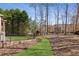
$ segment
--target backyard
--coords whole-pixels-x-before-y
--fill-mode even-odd
[[[23,4],[22,3],[18,4],[19,3],[12,4],[14,3],[9,4],[8,2],[8,4],[2,3],[4,4],[0,4],[0,55],[2,56],[6,55],[11,56],[54,56],[52,55],[61,56],[66,56],[79,55],[79,4],[77,3],[73,4],[72,2],[72,4],[68,3],[65,4],[65,3],[60,4],[56,3],[50,3],[52,4],[46,3],[42,3],[44,4],[38,3],[33,4],[29,3]],[[7,8],[7,6],[10,6],[10,8]]]

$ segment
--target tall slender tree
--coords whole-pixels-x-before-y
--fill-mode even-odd
[[[39,4],[39,8],[40,14],[40,34],[42,35],[43,34],[42,29],[44,28],[43,25],[43,19],[44,21],[43,16],[44,16],[43,13],[43,5],[41,4]]]
[[[78,24],[77,26],[78,22],[79,12],[79,4],[77,3],[76,15],[76,22],[75,27],[75,31],[77,31],[77,30]]]
[[[66,4],[66,9],[65,13],[66,17],[65,24],[65,33],[64,33],[66,36],[67,32],[67,27],[68,15],[68,4]]]
[[[37,5],[39,4],[35,3],[37,4],[31,4],[31,5],[34,9],[34,21],[36,24],[37,16]],[[34,27],[35,29],[33,33],[33,37],[34,39],[36,35],[35,31],[36,32],[37,27]]]
[[[58,27],[59,23],[59,5],[57,3],[57,26],[56,24],[57,31],[56,31],[58,35],[59,29]]]
[[[46,6],[46,12],[44,13],[46,13],[45,17],[46,23],[46,34],[48,34],[48,4],[44,5]]]
[[[62,20],[62,28],[61,32],[64,33],[64,15],[61,15],[61,20],[62,18],[61,22]]]

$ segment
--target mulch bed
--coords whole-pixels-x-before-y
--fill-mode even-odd
[[[54,51],[54,53],[53,54],[57,56],[76,56],[74,55],[79,56],[79,37],[77,36],[78,37],[74,36],[63,36],[61,37],[60,35],[59,37],[55,37],[49,38],[49,40],[51,44],[52,48]]]
[[[30,39],[32,40],[28,40],[16,41],[10,41],[12,42],[8,41],[3,42],[3,44],[2,43],[1,41],[0,43],[0,56],[7,56],[16,54],[16,53],[28,48],[32,47],[31,46],[36,44],[37,42],[37,40],[35,39]],[[3,47],[1,46],[3,45]]]

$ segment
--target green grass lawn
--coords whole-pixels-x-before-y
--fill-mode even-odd
[[[10,40],[11,39],[13,41],[25,40],[30,39],[32,37],[30,36],[6,36],[6,38]]]
[[[52,48],[51,47],[48,39],[42,39],[42,41],[35,45],[30,48],[24,50],[16,54],[16,56],[51,56],[52,54],[52,50],[51,52]]]

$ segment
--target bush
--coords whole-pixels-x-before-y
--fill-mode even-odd
[[[79,35],[79,31],[75,31],[77,32],[74,32],[74,34]]]

